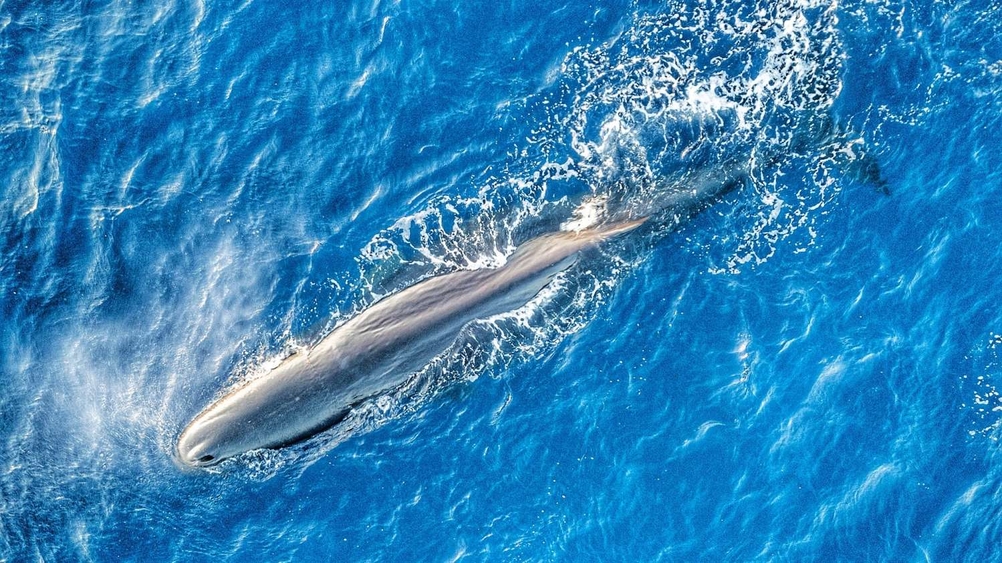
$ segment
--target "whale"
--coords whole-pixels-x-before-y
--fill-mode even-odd
[[[195,468],[211,466],[244,453],[264,448],[274,449],[300,442],[339,423],[361,402],[398,387],[448,349],[471,322],[516,310],[527,304],[559,274],[573,265],[583,253],[616,236],[636,229],[646,221],[645,217],[577,231],[559,231],[538,236],[518,246],[501,267],[457,271],[428,278],[382,299],[334,329],[311,348],[289,356],[268,373],[239,385],[199,412],[183,430],[176,443],[176,458],[185,466]]]
[[[721,157],[713,166],[690,168],[648,196],[617,202],[626,212],[605,213],[606,222],[589,228],[561,230],[539,236],[519,245],[501,267],[454,271],[426,279],[379,300],[330,332],[312,347],[289,356],[269,372],[238,385],[207,406],[185,426],[177,439],[174,456],[184,467],[204,468],[251,451],[278,448],[303,441],[339,423],[360,403],[398,388],[433,360],[448,351],[469,323],[522,308],[584,253],[609,239],[634,230],[653,218],[659,232],[669,232],[749,181],[752,166],[773,168],[783,159],[783,153],[757,152],[750,146],[749,151]],[[796,132],[797,147],[816,141],[823,145],[848,138],[847,130],[829,117],[820,120],[820,125]],[[870,182],[886,193],[886,185],[875,159],[865,151],[846,164],[849,175]]]

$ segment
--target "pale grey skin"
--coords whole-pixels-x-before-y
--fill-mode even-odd
[[[634,229],[643,223],[644,219],[578,232],[561,232],[540,236],[519,246],[502,268],[455,272],[430,278],[382,299],[330,333],[311,349],[291,356],[266,375],[253,380],[217,400],[194,418],[179,436],[176,455],[180,462],[191,467],[205,467],[251,450],[278,447],[304,439],[339,422],[356,403],[396,387],[449,348],[467,323],[521,308],[550,283],[556,275],[574,263],[581,252],[614,235]]]

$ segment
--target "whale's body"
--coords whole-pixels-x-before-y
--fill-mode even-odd
[[[309,351],[292,355],[266,375],[253,380],[219,399],[196,416],[180,435],[177,446],[177,458],[187,466],[206,466],[254,449],[278,447],[301,440],[339,422],[356,403],[396,387],[451,346],[463,328],[472,321],[514,310],[526,304],[560,272],[572,265],[581,252],[610,237],[632,229],[644,222],[639,220],[578,232],[561,232],[540,236],[521,245],[500,268],[455,272],[430,278],[382,299],[331,332]]]

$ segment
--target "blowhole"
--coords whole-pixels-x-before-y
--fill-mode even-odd
[[[203,463],[212,461],[215,457],[211,455],[204,455],[198,459],[198,461]]]

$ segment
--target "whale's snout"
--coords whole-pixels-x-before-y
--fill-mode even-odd
[[[178,461],[185,466],[193,468],[199,468],[214,465],[222,460],[218,452],[213,451],[213,445],[206,435],[197,418],[182,432],[178,440],[175,453]]]

